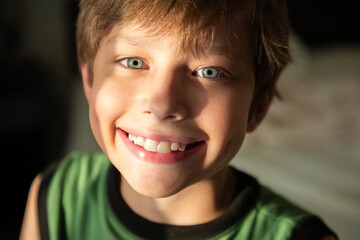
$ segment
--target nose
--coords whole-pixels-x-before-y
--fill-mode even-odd
[[[160,120],[180,121],[185,119],[188,114],[187,100],[186,81],[186,69],[182,68],[177,69],[168,71],[158,71],[151,80],[148,81],[147,92],[148,92],[146,102],[147,102],[146,107],[144,113],[152,116]]]

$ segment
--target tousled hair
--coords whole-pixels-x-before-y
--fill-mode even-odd
[[[198,47],[212,36],[215,25],[226,23],[240,19],[244,22],[252,35],[255,58],[254,66],[255,70],[255,86],[254,97],[251,109],[254,110],[262,101],[268,91],[275,91],[276,82],[281,72],[290,60],[289,45],[289,22],[285,0],[154,0],[150,1],[146,0],[81,0],[76,32],[76,41],[78,61],[79,65],[87,63],[91,72],[93,63],[102,39],[110,32],[114,25],[129,22],[138,24],[159,33],[168,31],[170,29],[177,32],[179,39],[185,48],[197,51]],[[231,27],[236,27],[236,23],[229,25],[228,34],[233,34]],[[92,72],[88,73],[92,76]]]

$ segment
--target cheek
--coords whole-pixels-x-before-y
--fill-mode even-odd
[[[114,139],[116,131],[115,124],[116,120],[123,114],[125,110],[128,105],[127,97],[125,95],[127,91],[121,91],[118,86],[109,82],[104,82],[101,86],[94,85],[91,97],[89,110],[89,114],[90,124],[95,137],[99,144],[101,148],[105,151],[104,147],[108,144],[113,145],[110,141]]]
[[[231,93],[221,97],[213,98],[214,100],[208,102],[208,105],[203,115],[204,119],[201,121],[203,126],[210,137],[209,146],[209,151],[210,157],[220,157],[225,161],[229,161],[238,151],[242,144],[245,137],[247,127],[249,107],[250,107],[251,97],[244,95]]]
[[[243,131],[246,129],[249,111],[250,106],[251,98],[240,94],[232,93],[230,94],[224,94],[215,98],[208,103],[207,113],[209,119],[213,119],[214,124],[213,125],[214,131],[217,131],[220,136],[226,136],[234,134],[239,131]]]

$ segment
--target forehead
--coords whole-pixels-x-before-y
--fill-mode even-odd
[[[135,22],[117,23],[112,29],[108,35],[104,37],[102,42],[104,46],[109,47],[125,42],[137,47],[144,47],[144,48],[155,45],[156,43],[167,42],[172,46],[176,46],[177,50],[182,53],[190,54],[198,56],[200,55],[209,54],[234,56],[241,55],[245,55],[249,56],[248,52],[253,53],[252,35],[251,35],[247,24],[243,21],[234,21],[221,24],[213,25],[200,29],[194,29],[190,31],[186,31],[173,21],[171,28],[166,24],[163,26],[149,26]]]

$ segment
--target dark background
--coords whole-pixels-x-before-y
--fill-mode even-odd
[[[17,239],[24,211],[28,190],[31,183],[36,174],[53,161],[60,159],[65,153],[69,119],[69,109],[72,103],[68,101],[73,81],[79,81],[76,63],[74,41],[75,22],[77,11],[77,0],[28,0],[6,1],[2,0],[0,6],[0,142],[2,157],[1,173],[2,197],[1,210],[4,222],[0,235],[0,239]],[[304,1],[288,1],[290,17],[294,31],[310,50],[339,45],[360,45],[359,16],[359,8],[354,1]]]

